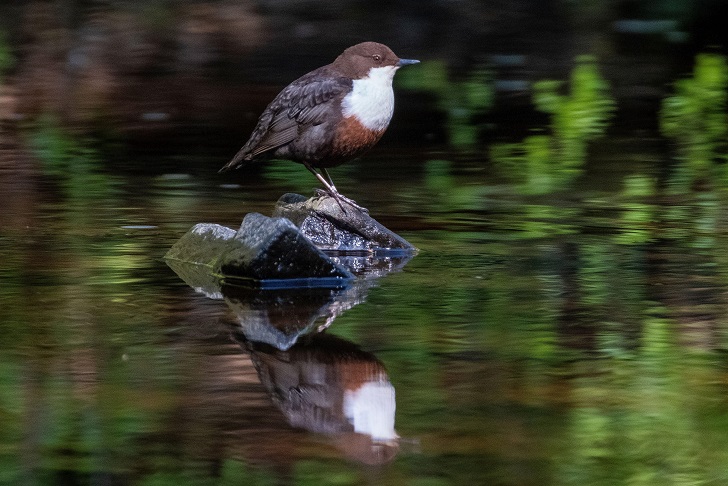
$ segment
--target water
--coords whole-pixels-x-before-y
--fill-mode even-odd
[[[341,188],[422,250],[403,269],[376,280],[330,323],[322,316],[313,326],[329,324],[322,337],[303,338],[291,349],[276,352],[271,346],[245,342],[233,301],[211,299],[187,286],[161,259],[168,247],[194,223],[204,221],[235,225],[246,211],[270,212],[274,198],[291,187],[284,180],[255,180],[236,188],[220,188],[220,178],[119,174],[81,200],[59,195],[58,181],[35,179],[35,198],[22,204],[18,224],[2,227],[2,406],[3,478],[6,483],[184,484],[392,484],[404,481],[428,484],[616,484],[636,478],[653,485],[682,476],[698,483],[725,480],[726,428],[724,233],[717,229],[722,203],[712,190],[669,199],[615,195],[608,180],[629,177],[633,153],[619,152],[610,156],[609,173],[587,174],[576,188],[551,196],[523,196],[491,177],[476,157],[452,165],[423,163],[416,157],[400,156],[393,171],[384,157],[355,163],[352,172],[377,167],[362,179],[341,177]],[[372,446],[365,435],[343,431],[342,418],[328,429],[290,415],[280,390],[296,366],[303,382],[314,367],[328,402],[364,379],[388,385],[395,394],[394,430]],[[283,317],[307,310],[293,299],[293,307],[277,307]],[[656,215],[646,220],[631,216],[637,210]],[[671,211],[693,216],[671,222]]]
[[[330,171],[339,189],[421,250],[409,261],[387,262],[343,292],[318,289],[257,291],[188,285],[162,257],[194,223],[209,222],[236,228],[247,212],[271,213],[276,200],[287,191],[309,195],[318,183],[303,167],[283,162],[218,176],[278,86],[326,61],[360,21],[332,21],[344,11],[304,14],[283,2],[265,15],[225,4],[222,14],[205,2],[171,11],[161,3],[96,11],[68,8],[61,26],[45,5],[20,3],[0,8],[0,74],[0,204],[0,484],[220,485],[687,485],[728,483],[727,177],[725,160],[728,80],[726,58],[718,53],[697,55],[709,45],[723,45],[724,27],[691,31],[686,19],[710,26],[704,11],[674,2],[616,12],[604,5],[569,6],[572,23],[543,37],[537,27],[561,25],[563,10],[546,8],[532,12],[517,1],[488,12],[472,4],[468,22],[435,1],[422,14],[386,7],[402,21],[384,28],[381,35],[399,41],[398,54],[424,61],[398,74],[396,119],[380,145],[365,157]],[[423,34],[439,24],[454,36],[429,44]],[[7,19],[39,27],[30,35]],[[263,20],[288,27],[272,34]],[[71,46],[57,42],[72,31]],[[587,50],[562,49],[576,41]],[[303,54],[292,54],[292,38]]]

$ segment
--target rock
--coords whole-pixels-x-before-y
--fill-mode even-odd
[[[197,224],[173,245],[165,256],[168,263],[190,286],[212,297],[219,298],[219,279],[245,282],[268,288],[277,287],[321,287],[338,288],[346,286],[355,277],[347,269],[331,259],[318,249],[289,221],[283,218],[270,218],[257,213],[249,213],[238,231],[215,224]]]
[[[345,213],[334,198],[328,195],[319,197],[306,198],[302,195],[289,193],[283,195],[277,202],[273,217],[284,217],[292,221],[315,246],[325,250],[380,252],[413,254],[418,250],[403,238],[391,231],[371,217],[368,213],[344,204]]]
[[[285,287],[300,286],[343,287],[355,278],[350,272],[330,259],[300,232],[298,228],[285,218],[270,218],[257,213],[249,213],[245,217],[241,226],[231,241],[228,251],[221,254],[213,267],[226,279],[240,279],[257,281],[262,287]]]
[[[230,228],[215,224],[199,223],[192,228],[169,249],[164,258],[169,260],[199,265],[203,265],[213,268],[222,252],[229,250],[232,241],[236,235],[236,231]]]
[[[417,252],[416,248],[369,216],[367,212],[346,206],[345,213],[334,198],[328,196],[309,198],[295,194],[285,194],[278,202],[272,218],[256,213],[246,215],[238,231],[220,225],[203,223],[196,225],[170,248],[164,259],[193,288],[213,298],[220,298],[220,279],[267,288],[284,287],[314,287],[337,288],[346,287],[355,277],[374,278],[399,269]],[[323,250],[334,252],[328,256]]]
[[[174,244],[164,257],[167,264],[182,280],[195,290],[213,299],[222,299],[219,278],[213,270],[218,259],[222,252],[228,251],[236,233],[233,229],[215,224],[201,223],[196,225]]]

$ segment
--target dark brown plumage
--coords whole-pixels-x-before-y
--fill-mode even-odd
[[[399,67],[419,61],[398,58],[387,46],[373,42],[365,42],[348,48],[332,63],[317,69],[297,79],[282,90],[262,113],[249,139],[230,162],[222,168],[221,172],[241,167],[250,162],[273,158],[286,159],[303,164],[322,182],[330,194],[340,200],[347,200],[339,194],[325,169],[337,166],[364,153],[379,140],[389,124],[393,108],[392,78]],[[325,178],[314,169],[320,169]]]

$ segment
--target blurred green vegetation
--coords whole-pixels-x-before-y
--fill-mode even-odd
[[[447,484],[468,484],[476,464],[489,464],[478,478],[482,483],[503,481],[514,469],[527,468],[529,478],[550,478],[544,484],[708,484],[726,479],[720,464],[728,457],[728,443],[718,430],[725,431],[723,387],[712,381],[722,376],[720,353],[726,342],[709,341],[714,348],[686,344],[692,329],[697,333],[712,333],[698,322],[682,322],[674,316],[678,309],[650,300],[654,295],[647,275],[656,269],[647,262],[657,255],[646,253],[640,243],[626,245],[617,234],[613,240],[602,236],[550,237],[539,240],[498,242],[498,235],[472,237],[468,244],[435,232],[429,234],[423,252],[402,275],[391,276],[382,290],[371,293],[368,303],[351,310],[330,329],[333,333],[355,330],[346,334],[366,348],[381,349],[376,355],[386,364],[397,391],[398,431],[422,438],[425,458],[418,462],[415,456],[404,456],[395,464],[405,477],[431,474]],[[702,285],[700,277],[681,275],[682,284],[673,281],[665,292],[668,297]],[[724,329],[721,309],[710,321]],[[406,305],[397,302],[404,294],[409,297]]]
[[[30,145],[34,153],[40,160],[45,174],[67,180],[71,189],[79,186],[88,188],[94,170],[99,168],[100,162],[100,154],[91,147],[92,143],[91,138],[78,136],[62,126],[59,120],[51,115],[45,115],[40,117],[30,130]]]
[[[678,202],[664,207],[662,218],[667,225],[666,237],[689,241],[691,247],[699,251],[713,251],[721,260],[724,255],[716,249],[721,243],[718,235],[722,232],[728,198],[728,116],[728,65],[725,56],[714,54],[698,54],[695,59],[692,76],[674,82],[674,93],[663,100],[659,117],[661,133],[673,142],[675,161],[669,168],[667,184],[663,192],[668,197],[676,198]]]
[[[620,195],[620,199],[622,212],[618,224],[621,232],[614,239],[619,243],[629,245],[645,244],[652,240],[655,232],[654,226],[659,218],[657,209],[654,203],[654,198],[657,193],[656,181],[651,177],[643,174],[635,174],[625,177],[623,188]]]
[[[698,181],[724,188],[728,187],[728,115],[726,111],[728,95],[728,65],[724,56],[713,54],[701,54],[696,57],[693,77],[677,81],[674,86],[674,94],[663,100],[660,116],[660,126],[662,134],[676,142],[680,164],[676,168],[672,177],[672,189],[683,193]]]
[[[451,80],[446,64],[441,60],[423,61],[419,66],[400,71],[395,79],[398,88],[414,91],[428,93],[434,97],[437,108],[447,115],[446,127],[450,144],[456,148],[465,149],[474,147],[477,143],[480,130],[476,117],[485,113],[491,108],[494,101],[494,91],[491,73],[483,67],[472,70],[463,80]]]
[[[273,160],[260,163],[264,165],[262,169],[267,180],[275,184],[285,188],[286,191],[307,195],[312,193],[312,190],[323,187],[316,177],[301,164],[285,160]],[[328,171],[338,189],[344,190],[344,186],[339,187],[338,182],[346,180],[355,170],[356,162],[351,162]]]
[[[424,165],[424,184],[426,189],[431,196],[428,206],[429,211],[438,214],[449,213],[466,210],[477,210],[481,205],[480,197],[485,193],[482,184],[465,184],[454,175],[454,163],[448,160],[434,159],[427,161]]]
[[[533,89],[533,103],[537,109],[552,116],[548,134],[531,135],[519,143],[495,144],[491,147],[491,158],[501,171],[516,182],[520,191],[526,194],[546,194],[562,188],[580,175],[586,160],[588,143],[604,134],[615,107],[614,101],[609,94],[609,86],[599,73],[595,59],[586,56],[578,58],[569,83],[570,91],[567,95],[560,94],[564,82],[548,80],[535,83]]]
[[[68,218],[69,223],[81,226],[93,219],[92,211],[96,210],[100,201],[104,200],[107,205],[113,204],[117,196],[114,177],[102,172],[102,155],[92,138],[75,134],[67,128],[63,128],[59,120],[52,115],[43,115],[28,131],[28,144],[35,158],[39,161],[44,175],[55,181],[62,190],[66,207],[65,214]]]

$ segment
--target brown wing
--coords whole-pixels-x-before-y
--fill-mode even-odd
[[[351,87],[351,79],[338,76],[332,76],[328,65],[305,75],[292,83],[282,90],[263,112],[250,138],[231,161],[222,168],[220,172],[239,167],[259,155],[289,143],[297,138],[300,124],[320,124],[325,114],[333,106],[329,101],[342,94]]]

